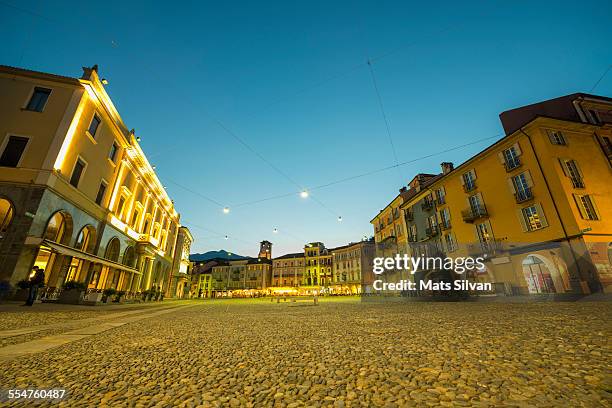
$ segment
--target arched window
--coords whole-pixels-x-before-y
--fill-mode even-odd
[[[133,268],[135,265],[135,253],[134,246],[129,246],[125,251],[123,257],[123,262],[121,262],[125,265]]]
[[[70,238],[72,234],[72,220],[69,214],[63,211],[58,211],[50,218],[47,224],[44,236],[44,239],[63,244],[69,244]]]
[[[120,248],[120,243],[118,238],[114,237],[108,242],[108,243],[106,247],[104,258],[105,258],[112,261],[117,262],[119,258]]]
[[[14,214],[14,209],[10,201],[0,197],[0,240],[4,238],[11,222]]]
[[[75,248],[80,250],[84,252],[92,252],[94,246],[95,238],[95,229],[92,225],[88,225],[83,227],[79,233],[76,240],[75,244]]]

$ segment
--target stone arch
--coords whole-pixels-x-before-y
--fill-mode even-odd
[[[44,239],[62,244],[68,246],[71,241],[73,225],[73,220],[71,214],[64,210],[59,210],[52,214],[46,225],[44,235],[43,234]]]
[[[120,242],[118,238],[116,237],[112,237],[107,244],[105,252],[104,258],[110,260],[114,262],[118,262],[119,258],[120,248]]]
[[[90,224],[83,226],[77,235],[74,247],[84,252],[93,253],[95,248],[96,240],[96,234],[97,232],[94,226]]]
[[[522,262],[523,276],[527,284],[529,293],[563,293],[567,290],[570,290],[569,274],[564,261],[553,254],[549,255],[544,255],[540,253],[533,253],[525,256]]]
[[[135,249],[133,245],[131,245],[126,248],[123,255],[122,262],[125,265],[131,267],[135,267],[136,258]]]
[[[14,217],[15,212],[15,208],[12,202],[7,198],[0,196],[0,240],[4,238],[12,221]]]

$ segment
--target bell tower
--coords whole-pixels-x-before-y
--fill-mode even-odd
[[[272,258],[272,243],[266,240],[260,242],[260,249],[258,257],[261,258],[271,260]]]

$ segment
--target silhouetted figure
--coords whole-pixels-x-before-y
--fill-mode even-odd
[[[39,287],[43,285],[45,277],[44,270],[36,266],[33,269],[33,275],[30,279],[30,284],[28,298],[25,305],[32,306],[36,300]]]

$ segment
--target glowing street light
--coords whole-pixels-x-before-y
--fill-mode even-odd
[[[302,192],[301,190],[300,196],[303,198],[307,198],[309,195],[308,191],[304,190]]]
[[[273,233],[278,233],[278,229],[276,227],[273,229]]]
[[[337,218],[338,222],[342,222],[342,216],[338,216],[338,220]]]
[[[223,209],[223,213],[226,214],[228,214],[230,211],[229,207],[224,207]]]
[[[226,234],[224,238],[226,240],[228,240],[229,238]]]

